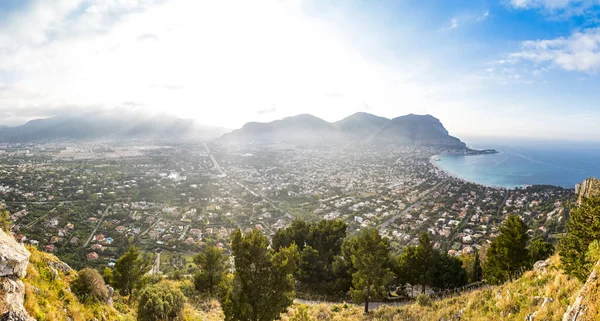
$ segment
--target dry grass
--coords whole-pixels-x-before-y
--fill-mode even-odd
[[[111,306],[97,302],[85,304],[81,303],[75,295],[70,290],[70,283],[76,276],[76,271],[66,275],[59,271],[59,278],[54,279],[48,263],[50,261],[59,261],[55,256],[41,252],[34,248],[28,248],[31,253],[30,263],[27,269],[27,275],[24,281],[26,293],[24,306],[31,316],[37,320],[50,321],[61,321],[70,318],[74,321],[81,321],[92,320],[96,318],[99,320],[118,320],[125,319],[125,316],[121,314]]]
[[[568,277],[559,269],[559,257],[555,256],[550,259],[550,266],[542,271],[529,271],[516,281],[499,286],[475,291],[456,297],[434,302],[431,307],[423,307],[415,304],[402,307],[383,307],[373,312],[368,316],[363,316],[362,307],[338,305],[315,305],[304,307],[298,304],[291,307],[287,313],[282,316],[282,320],[293,321],[299,321],[303,319],[294,319],[302,309],[307,309],[308,320],[342,320],[355,321],[383,320],[396,321],[405,320],[409,321],[428,320],[463,320],[524,320],[527,315],[535,313],[535,320],[561,320],[564,313],[582,285],[578,280]],[[594,298],[600,297],[595,294]]]

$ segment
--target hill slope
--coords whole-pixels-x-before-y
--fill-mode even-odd
[[[404,320],[408,321],[469,320],[561,320],[568,306],[573,303],[581,286],[579,281],[564,274],[560,269],[558,256],[552,256],[544,265],[526,273],[520,278],[512,282],[499,286],[490,287],[463,294],[455,297],[433,302],[431,306],[421,306],[414,304],[399,307],[387,306],[374,310],[370,316],[364,316],[362,307],[351,305],[338,304],[294,305],[281,320],[291,320],[303,312],[308,316],[307,320]]]

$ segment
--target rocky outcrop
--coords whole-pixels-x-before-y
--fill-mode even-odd
[[[563,321],[579,321],[595,319],[596,318],[590,318],[587,315],[589,298],[595,291],[598,286],[598,276],[597,272],[600,265],[600,261],[598,261],[595,266],[583,287],[581,289],[572,305],[569,306],[563,316]]]
[[[0,321],[5,320],[21,320],[26,321],[33,320],[27,313],[23,306],[25,291],[25,287],[21,279],[26,276],[26,272],[29,261],[30,254],[28,250],[18,243],[9,235],[0,229]]]
[[[595,178],[588,178],[581,183],[576,185],[575,191],[578,196],[578,205],[580,205],[584,198],[596,197],[600,196],[600,180]]]

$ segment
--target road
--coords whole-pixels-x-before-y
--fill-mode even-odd
[[[148,275],[159,274],[160,272],[160,258],[161,254],[162,253],[158,252],[156,253],[156,257],[154,265],[153,265],[151,270],[147,273]]]
[[[221,174],[221,175],[226,176],[225,172],[224,172],[220,166],[212,153],[204,141],[203,143],[205,149],[211,159],[211,160],[213,164],[213,168],[218,170]]]
[[[108,209],[111,207],[109,206],[108,206],[102,215],[102,216],[98,223],[94,229],[91,233],[87,240],[83,245],[83,246],[81,247],[86,248],[91,241],[100,225],[101,225],[104,219],[107,215]]]
[[[281,211],[289,215],[292,215],[285,210],[281,208],[272,201],[261,194],[257,193],[235,179],[234,181],[237,185],[241,187],[254,196],[256,196],[261,197],[264,201],[268,203],[272,206],[277,210]],[[203,142],[203,144],[213,163],[214,168],[218,170],[221,174],[223,177],[228,176],[220,166],[205,142]]]

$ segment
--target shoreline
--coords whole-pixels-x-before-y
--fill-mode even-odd
[[[441,161],[441,154],[437,154],[429,157],[429,163],[435,168],[450,177],[465,183],[468,183],[477,185],[488,188],[495,188],[507,190],[515,190],[518,188],[525,188],[532,185],[528,185],[513,187],[505,187],[494,185],[488,185],[477,182],[460,177],[459,176],[444,169],[435,162]]]

